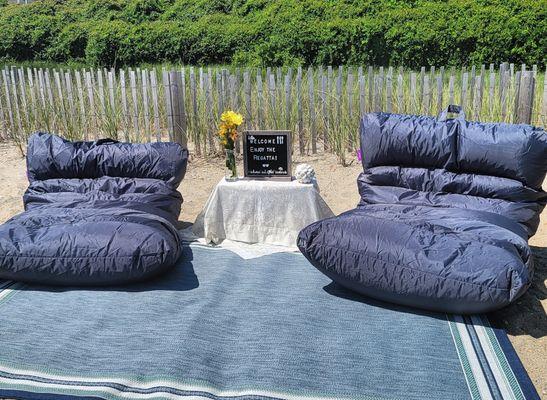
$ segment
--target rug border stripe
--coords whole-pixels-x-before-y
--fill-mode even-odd
[[[468,317],[464,317],[466,329],[471,339],[471,343],[473,347],[473,350],[476,354],[480,362],[481,369],[489,386],[493,399],[511,400],[515,400],[512,396],[512,391],[504,391],[498,380],[483,346],[478,333],[473,324],[469,321]]]
[[[146,385],[126,379],[115,381],[114,379],[94,377],[90,378],[51,374],[46,372],[39,372],[27,370],[13,369],[2,365],[4,376],[0,376],[0,387],[3,382],[7,384],[11,381],[15,381],[13,385],[25,386],[33,390],[38,390],[46,388],[50,390],[60,390],[64,389],[73,390],[92,391],[109,394],[111,399],[150,399],[161,395],[161,398],[178,399],[182,398],[191,399],[225,400],[229,399],[238,400],[296,400],[300,399],[317,400],[332,400],[351,399],[355,397],[325,396],[302,393],[297,394],[254,389],[245,389],[225,391],[203,385],[190,384],[158,379],[147,383]],[[396,398],[386,398],[374,396],[358,397],[363,400],[403,400]],[[113,386],[125,386],[126,390],[119,389]],[[0,394],[4,393],[4,389],[0,389]]]
[[[501,364],[498,353],[497,355],[482,321],[479,316],[471,316],[470,318],[481,345],[482,350],[485,354],[488,363],[494,375],[499,388],[503,395],[503,398],[523,400],[524,396],[517,382],[517,387],[515,388],[511,383],[507,373],[513,374],[512,370],[506,371]]]
[[[481,400],[493,400],[492,394],[485,375],[484,374],[478,358],[473,346],[471,337],[467,331],[465,320],[461,315],[455,315],[454,319],[462,341],[463,347],[466,353],[469,363],[472,368],[471,370],[475,379]]]
[[[204,394],[196,394],[191,391],[176,394],[163,390],[145,393],[138,393],[131,391],[118,390],[112,387],[106,386],[90,386],[92,387],[69,385],[60,385],[51,383],[40,383],[29,380],[22,380],[0,378],[0,385],[5,381],[16,380],[12,385],[22,388],[20,392],[24,393],[35,394],[38,400],[42,400],[40,395],[44,393],[54,396],[63,391],[66,392],[58,395],[68,396],[68,399],[77,399],[86,398],[106,400],[151,400],[155,399],[170,400],[177,400],[181,399],[192,400],[226,400],[246,400],[251,398],[258,400],[282,400],[268,397],[248,395],[233,397],[219,397],[207,392],[201,392]],[[82,394],[66,394],[67,390],[69,392],[78,392]],[[4,390],[0,388],[0,395],[3,395]]]
[[[450,330],[454,344],[460,363],[468,388],[472,400],[480,399],[480,395],[477,383],[473,374],[471,370],[468,358],[464,348],[462,340],[455,321],[447,314],[445,314],[448,321]]]
[[[54,393],[37,393],[25,391],[13,390],[8,390],[0,389],[0,394],[2,394],[3,398],[17,399],[32,400],[105,400],[99,397],[87,397],[71,395],[60,394]]]
[[[18,290],[25,286],[24,284],[19,282],[9,281],[6,285],[1,288],[0,289],[0,305],[6,302],[18,292]]]
[[[509,339],[505,330],[498,328],[492,326],[488,318],[487,317],[482,320],[491,329],[510,367],[513,372],[526,400],[540,400],[539,394],[521,361],[515,349]]]

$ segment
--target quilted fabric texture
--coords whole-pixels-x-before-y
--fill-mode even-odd
[[[540,129],[525,125],[496,124],[465,121],[462,117],[446,120],[430,117],[375,113],[363,116],[360,130],[364,172],[357,178],[361,200],[357,208],[339,216],[312,224],[300,233],[298,243],[300,249],[312,264],[335,281],[362,294],[396,303],[439,311],[461,313],[480,313],[500,308],[516,300],[529,287],[533,274],[533,260],[526,240],[537,231],[540,214],[547,201],[547,194],[540,188],[547,170],[547,135]]]
[[[37,133],[29,139],[27,162],[30,184],[23,198],[26,211],[12,218],[0,227],[0,278],[45,284],[74,285],[111,285],[142,280],[155,275],[175,264],[181,252],[176,225],[182,202],[181,194],[176,189],[185,175],[188,152],[176,143],[127,144],[114,141],[82,142],[70,142],[47,133]]]

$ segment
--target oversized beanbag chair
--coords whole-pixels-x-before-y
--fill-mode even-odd
[[[381,113],[374,113],[363,116],[360,129],[364,172],[357,178],[361,201],[357,208],[336,217],[317,222],[303,229],[298,238],[298,247],[315,267],[343,286],[367,296],[390,302],[437,311],[459,313],[479,313],[498,309],[514,301],[524,293],[531,283],[533,272],[533,261],[527,241],[535,232],[539,223],[539,215],[547,202],[547,195],[541,188],[547,169],[547,136],[543,130],[525,125],[482,123],[465,121],[462,116],[451,119]]]
[[[0,279],[5,279],[44,284],[67,285],[115,285],[147,279],[174,265],[181,253],[176,226],[183,198],[176,189],[185,175],[188,155],[187,150],[175,143],[130,144],[107,140],[92,142],[69,142],[59,137],[44,133],[36,133],[28,140],[27,165],[30,184],[24,196],[25,212],[14,217],[0,227]]]

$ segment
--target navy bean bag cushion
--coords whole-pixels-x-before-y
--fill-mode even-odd
[[[529,287],[533,273],[533,261],[527,241],[535,232],[539,223],[539,215],[547,202],[547,195],[541,188],[547,169],[547,136],[543,130],[526,125],[492,124],[465,121],[461,115],[455,119],[375,113],[363,116],[360,129],[364,172],[357,178],[361,201],[357,208],[336,217],[317,222],[303,229],[298,238],[298,247],[314,266],[338,283],[362,294],[386,301],[437,311],[460,313],[480,313],[500,308],[516,300]]]
[[[14,217],[0,227],[0,278],[44,284],[75,285],[114,285],[147,279],[174,265],[181,252],[176,226],[183,198],[176,189],[184,177],[188,155],[187,150],[175,143],[130,144],[107,140],[92,142],[70,142],[47,133],[37,133],[28,140],[27,166],[30,184],[24,196],[25,212]]]

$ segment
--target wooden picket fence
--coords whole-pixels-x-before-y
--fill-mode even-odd
[[[219,148],[215,134],[220,114],[227,109],[239,110],[245,117],[245,129],[287,129],[293,132],[293,142],[301,154],[326,150],[336,153],[343,163],[346,152],[358,146],[358,125],[361,114],[373,111],[435,115],[449,104],[461,104],[464,108],[467,119],[487,121],[525,123],[547,126],[547,79],[536,68],[503,63],[496,69],[494,65],[465,68],[423,68],[419,71],[409,71],[401,68],[341,67],[240,69],[183,67],[166,69],[97,69],[67,70],[27,68],[5,66],[0,73],[0,137],[23,144],[30,133],[40,130],[54,132],[74,140],[94,140],[104,136],[134,142],[170,140],[186,144],[190,142],[196,155],[218,154]]]

